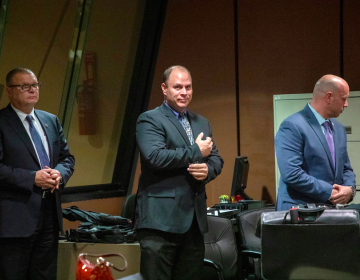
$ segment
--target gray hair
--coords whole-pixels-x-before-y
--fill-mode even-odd
[[[18,67],[13,69],[9,72],[8,73],[6,77],[6,84],[7,86],[11,85],[13,76],[17,74],[18,73],[29,74],[33,74],[35,77],[35,74],[30,70],[26,68],[20,67]]]

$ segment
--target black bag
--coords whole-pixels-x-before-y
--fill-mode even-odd
[[[68,229],[66,232],[66,240],[74,242],[103,243],[108,243],[117,244],[125,242],[130,243],[136,240],[133,228],[132,220],[117,216],[112,216],[107,214],[81,210],[76,205],[62,210],[63,217],[71,221],[75,221],[78,220],[82,222],[77,229]]]
[[[300,223],[293,223],[288,211],[279,211],[263,213],[261,217],[261,245],[262,251],[261,262],[263,278],[269,279],[360,279],[360,226],[359,213],[352,209],[326,209],[322,210],[317,208],[315,209],[307,209],[308,211],[303,218],[299,217]]]
[[[62,216],[66,219],[70,221],[76,221],[78,220],[84,222],[90,222],[94,224],[95,225],[118,225],[128,229],[132,227],[132,221],[129,219],[124,218],[120,216],[112,216],[108,214],[89,211],[85,211],[80,209],[76,206],[72,206],[61,210],[63,211],[62,212]]]

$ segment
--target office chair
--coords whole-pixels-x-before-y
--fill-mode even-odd
[[[261,260],[262,276],[268,280],[277,279],[360,279],[360,230],[359,215],[356,210],[345,210],[329,209],[319,213],[319,216],[314,220],[314,216],[302,216],[306,217],[298,223],[291,223],[290,215],[284,216],[290,211],[281,211],[264,213],[261,218],[261,237],[262,255]]]
[[[260,260],[261,256],[261,242],[259,228],[260,230],[260,224],[259,224],[262,213],[275,211],[273,205],[268,207],[249,210],[242,212],[237,215],[236,219],[238,230],[238,237],[237,241],[240,261],[240,265],[239,272],[242,279],[248,279],[252,278],[257,280],[261,278]]]
[[[133,221],[134,221],[135,209],[136,198],[136,194],[131,194],[127,196],[122,209],[121,216],[125,218],[130,219]]]
[[[238,254],[237,247],[232,224],[229,219],[212,216],[208,216],[208,221],[209,231],[204,235],[205,249],[205,253],[204,268],[201,274],[201,279],[208,280],[216,279],[223,280],[238,279]]]

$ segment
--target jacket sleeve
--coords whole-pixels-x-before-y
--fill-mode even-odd
[[[211,181],[217,177],[221,172],[223,167],[224,162],[220,155],[218,151],[214,139],[213,141],[213,145],[212,150],[210,154],[206,159],[206,163],[208,167],[208,175],[207,177],[204,181],[204,183],[207,183]],[[209,121],[208,123],[210,134],[211,139],[213,139],[212,132],[212,131]]]
[[[72,175],[74,171],[75,160],[73,155],[70,154],[68,146],[67,141],[64,136],[63,131],[63,130],[57,117],[56,118],[56,127],[58,135],[59,143],[59,149],[58,154],[54,157],[58,159],[57,160],[56,166],[53,168],[59,171],[62,177],[62,180],[60,184],[60,189],[64,188],[67,182]]]
[[[316,201],[320,200],[320,201],[325,202],[330,198],[332,191],[332,185],[322,180],[320,180],[306,173],[302,167],[304,163],[304,140],[300,132],[294,123],[285,120],[281,125],[275,137],[275,150],[282,181],[289,187],[292,188],[306,196],[312,198]]]

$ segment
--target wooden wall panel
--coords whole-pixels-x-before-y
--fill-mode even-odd
[[[330,73],[338,75],[340,70],[339,42],[339,1],[321,1],[301,0],[297,1],[283,0],[273,1],[257,0],[238,1],[239,55],[240,108],[240,134],[241,154],[249,156],[250,168],[248,183],[248,194],[258,200],[268,193],[275,202],[275,172],[273,120],[273,94],[283,94],[312,92],[315,83],[322,75]]]
[[[344,0],[343,18],[344,52],[344,78],[349,84],[350,90],[355,91],[360,91],[360,50],[359,52],[360,44],[360,1]]]
[[[236,153],[236,124],[235,79],[233,5],[233,0],[217,1],[213,0],[207,1],[185,1],[169,0],[168,8],[159,52],[149,109],[152,109],[162,104],[163,95],[160,89],[163,71],[169,66],[178,64],[183,65],[191,71],[193,80],[193,100],[188,108],[209,119],[212,125],[214,138],[225,163],[222,174],[207,186],[208,206],[219,202],[219,195],[224,194],[230,195],[233,170]]]

